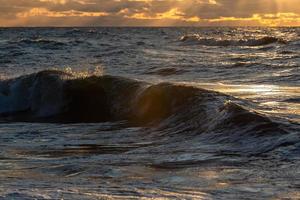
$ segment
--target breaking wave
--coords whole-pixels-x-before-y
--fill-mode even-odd
[[[84,77],[76,77],[69,73],[58,71],[44,71],[28,75],[9,80],[0,81],[0,118],[2,122],[35,122],[58,123],[90,123],[114,121],[127,121],[128,125],[149,127],[150,129],[155,128],[156,132],[162,130],[161,135],[180,135],[191,136],[200,134],[209,141],[218,142],[235,142],[242,141],[247,137],[253,138],[245,140],[249,142],[243,150],[245,152],[250,151],[251,153],[266,152],[286,143],[286,140],[276,139],[272,142],[268,140],[260,140],[260,146],[253,149],[253,145],[257,142],[257,138],[264,137],[276,138],[288,134],[287,127],[238,103],[243,101],[221,93],[193,87],[168,83],[151,84],[126,78],[108,75]]]
[[[262,46],[271,44],[276,43],[286,44],[287,42],[284,40],[280,38],[270,36],[260,37],[262,38],[248,39],[236,40],[226,39],[206,38],[201,36],[197,34],[191,34],[189,35],[185,35],[180,38],[180,41],[184,43],[185,44],[192,45],[196,45],[215,46]]]
[[[56,70],[49,70],[8,80],[4,80],[0,82],[0,103],[1,101],[0,114],[8,119],[37,120],[50,118],[55,121],[68,122],[89,122],[106,121],[125,120],[139,122],[152,122],[183,117],[185,112],[189,114],[185,119],[201,115],[202,124],[206,121],[217,124],[223,121],[227,121],[222,126],[226,126],[231,123],[235,124],[252,123],[256,122],[266,124],[272,123],[269,119],[251,111],[233,102],[234,98],[225,94],[193,87],[168,83],[152,84],[131,79],[120,77],[107,75],[84,77],[76,77],[70,73]],[[242,116],[248,118],[244,120]],[[231,121],[228,124],[229,117]]]

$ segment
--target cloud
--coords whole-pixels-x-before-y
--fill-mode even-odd
[[[170,26],[197,25],[201,26],[220,25],[267,25],[269,26],[300,25],[300,11],[299,0],[199,0],[8,0],[0,0],[0,26],[146,26]]]

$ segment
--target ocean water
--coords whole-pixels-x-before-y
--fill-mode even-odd
[[[300,28],[224,28],[0,28],[0,199],[300,199]]]

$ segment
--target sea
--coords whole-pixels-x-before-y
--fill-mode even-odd
[[[202,199],[207,200],[239,199],[300,199],[300,28],[224,27],[163,27],[159,28],[99,27],[71,28],[0,28],[0,199]]]

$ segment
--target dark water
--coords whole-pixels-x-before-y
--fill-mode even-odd
[[[31,28],[0,29],[0,184],[0,199],[191,199],[300,199],[300,39],[300,28],[170,28]]]

